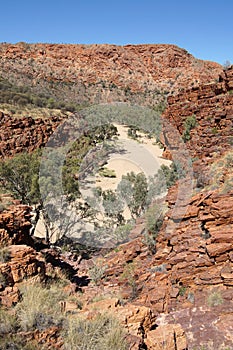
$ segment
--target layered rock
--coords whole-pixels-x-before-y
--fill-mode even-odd
[[[54,132],[61,121],[59,118],[55,117],[48,119],[34,119],[30,117],[15,118],[4,114],[0,111],[0,126],[1,130],[0,141],[0,158],[4,157],[8,157],[13,155],[17,153],[30,152],[38,148],[45,146],[49,138]]]
[[[31,222],[30,224],[31,212],[30,214],[31,208],[28,206],[19,204],[17,205],[13,205],[7,210],[0,213],[0,247],[3,247],[7,245],[24,244],[31,246],[35,245],[34,244],[33,240],[30,234]]]
[[[102,261],[108,267],[105,274],[105,279],[101,282],[102,288],[102,293],[119,293],[125,299],[130,300],[134,298],[133,304],[149,307],[158,318],[154,320],[152,330],[148,334],[147,345],[152,348],[151,342],[155,341],[155,336],[159,345],[154,344],[156,350],[163,339],[157,338],[159,326],[164,326],[170,333],[167,339],[175,332],[176,324],[180,324],[186,333],[189,346],[194,346],[214,340],[216,347],[223,344],[232,345],[232,336],[220,331],[220,325],[217,331],[218,336],[213,335],[216,322],[227,327],[229,323],[229,319],[233,314],[232,292],[233,270],[233,246],[232,242],[233,230],[233,192],[222,194],[216,192],[200,193],[190,199],[185,215],[180,220],[179,224],[174,222],[174,229],[172,229],[173,215],[173,206],[174,198],[168,196],[168,203],[171,209],[167,213],[162,229],[157,238],[155,255],[149,253],[147,248],[143,243],[141,237],[119,247],[119,252],[113,252]],[[134,268],[126,280],[124,277],[125,266],[133,262]],[[163,324],[160,321],[160,313],[166,313]],[[94,296],[89,285],[85,290],[88,294]],[[132,278],[135,282],[136,289],[132,290]],[[178,326],[176,338],[179,338],[180,331]],[[204,326],[202,336],[200,332],[200,328]],[[82,270],[80,266],[80,274]]]
[[[45,277],[45,264],[44,260],[41,255],[37,253],[34,249],[25,245],[11,245],[6,248],[9,253],[9,258],[4,262],[0,262],[0,274],[2,282],[1,286],[0,295],[0,304],[7,306],[11,306],[19,301],[20,294],[17,285],[21,282],[27,279],[27,280],[42,281]]]
[[[221,70],[221,66],[217,63],[204,61],[196,59],[185,50],[173,45],[158,44],[154,45],[128,45],[124,46],[108,45],[67,45],[19,43],[15,45],[7,44],[0,44],[0,75],[14,83],[30,86],[36,92],[49,91],[50,95],[78,103],[89,102],[94,103],[118,101],[129,101],[142,104],[146,102],[152,105],[161,100],[160,92],[168,93],[202,83],[212,81],[217,78]]]
[[[145,340],[145,344],[146,344],[148,350],[156,350],[165,349],[170,350],[168,349],[186,350],[187,348],[187,343],[184,331],[180,325],[179,324],[175,324],[173,325],[167,324],[163,326],[160,326],[154,330],[149,331]]]
[[[233,107],[233,96],[232,92],[233,78],[233,66],[231,68],[222,72],[216,82],[193,87],[177,95],[168,97],[167,102],[167,107],[163,115],[164,125],[164,142],[172,154],[175,154],[179,147],[187,148],[194,163],[194,171],[201,174],[202,170],[201,167],[206,167],[211,163],[222,155],[228,150],[232,148]],[[183,133],[186,119],[191,116],[195,116],[196,122],[196,126],[190,130],[190,139],[182,147],[180,137]],[[178,129],[178,135],[173,131]]]
[[[99,310],[114,312],[128,332],[132,350],[146,345],[148,349],[159,349],[166,346],[170,350],[199,346],[212,341],[214,348],[233,346],[233,331],[232,326],[233,316],[232,290],[233,282],[233,192],[204,191],[187,198],[184,204],[180,199],[177,204],[177,185],[169,191],[167,199],[168,211],[156,243],[156,253],[152,254],[144,243],[139,232],[132,240],[101,259],[106,267],[104,277],[96,287],[88,278],[88,270],[92,262],[78,259],[76,266],[71,264],[73,275],[83,292],[82,299],[85,305],[82,315],[90,317]],[[184,51],[173,46],[130,46],[122,48],[111,46],[91,46],[21,45],[1,45],[1,65],[3,74],[16,61],[15,75],[12,80],[21,76],[20,63],[26,69],[25,83],[31,79],[35,82],[54,82],[58,83],[64,79],[73,84],[77,81],[77,74],[80,74],[79,82],[82,86],[103,84],[98,79],[113,83],[121,89],[129,88],[136,94],[146,88],[152,91],[157,87],[176,91],[193,83],[193,87],[168,98],[168,107],[164,114],[164,141],[168,147],[167,152],[171,157],[176,151],[176,144],[171,129],[167,128],[168,122],[182,135],[184,128],[184,122],[188,116],[195,115],[197,126],[190,131],[190,139],[185,145],[194,161],[194,171],[198,174],[205,171],[211,162],[231,148],[233,109],[232,89],[233,85],[233,69],[222,72],[218,81],[213,81],[221,70],[218,65],[196,61]],[[17,244],[31,244],[28,233],[30,225],[26,207],[20,207],[24,214],[19,214],[15,212],[1,213],[0,233],[2,245],[10,244],[11,260],[0,265],[0,270],[7,282],[8,286],[2,286],[0,296],[2,303],[9,306],[18,301],[19,293],[15,284],[19,283],[25,278],[44,278],[45,264],[31,247],[14,245]],[[60,120],[42,121],[35,121],[25,118],[22,122],[3,116],[3,135],[1,145],[5,156],[13,155],[15,148],[19,153],[26,148],[30,150],[43,146]],[[49,256],[51,265],[67,267],[65,259],[51,253]],[[91,300],[101,294],[121,297],[91,304]],[[38,77],[34,76],[33,70],[27,65],[30,58],[39,73]],[[195,86],[195,81],[212,80],[212,84]],[[50,331],[52,340],[57,338],[57,328]],[[115,67],[121,68],[122,75],[117,77]],[[130,265],[134,267],[125,274],[125,267]],[[199,69],[189,67],[195,62],[199,65]],[[73,311],[73,305],[67,304],[68,312]],[[131,65],[138,64],[136,71]],[[114,97],[108,95],[108,102]],[[187,74],[182,76],[185,68]],[[66,67],[62,74],[62,67]]]

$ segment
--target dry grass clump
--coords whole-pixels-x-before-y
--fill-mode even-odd
[[[10,258],[10,252],[8,248],[6,247],[2,247],[4,248],[0,248],[0,263],[4,263],[8,261]]]
[[[27,331],[35,329],[43,330],[51,326],[57,326],[61,324],[64,316],[61,310],[60,301],[65,300],[67,297],[61,288],[57,287],[54,285],[49,288],[44,288],[38,283],[30,285],[26,285],[21,288],[22,297],[22,301],[17,304],[16,308],[16,313],[20,327],[23,331]]]
[[[31,284],[23,284],[20,289],[22,299],[14,308],[7,310],[0,308],[0,350],[29,350],[46,349],[49,347],[45,344],[37,344],[27,339],[22,332],[30,332],[36,330],[40,332],[51,327],[56,326],[60,331],[60,335],[64,344],[63,350],[85,349],[86,350],[127,350],[128,347],[123,329],[116,318],[108,314],[98,315],[93,319],[81,319],[78,312],[72,313],[65,312],[62,308],[62,302],[68,301],[73,297],[64,292],[59,284],[54,283],[46,287],[38,283]]]
[[[22,335],[16,335],[8,334],[3,337],[0,337],[0,349],[3,350],[44,350],[49,349],[45,346],[37,345],[39,344],[35,341],[30,341]]]
[[[9,311],[1,307],[0,308],[0,335],[7,334],[11,333],[15,331],[17,327],[17,321],[15,315],[12,311]]]
[[[85,320],[77,318],[72,318],[67,322],[66,330],[63,336],[65,350],[81,349],[90,350],[127,350],[128,346],[126,341],[124,332],[118,321],[111,315],[106,314],[104,315],[99,315],[91,320]]]

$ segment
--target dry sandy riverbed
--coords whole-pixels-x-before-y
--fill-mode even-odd
[[[118,139],[116,142],[120,145],[121,151],[124,150],[124,152],[116,152],[110,155],[107,161],[106,168],[114,171],[117,177],[111,178],[101,176],[98,174],[87,176],[83,183],[80,185],[80,189],[83,199],[92,196],[93,187],[100,187],[104,190],[115,190],[123,175],[125,175],[130,172],[134,172],[136,173],[143,172],[147,177],[155,175],[162,164],[169,165],[172,163],[162,157],[163,150],[155,143],[155,140],[147,138],[145,134],[141,133],[137,133],[140,137],[136,140],[129,138],[127,133],[128,127],[126,126],[115,124],[118,130]],[[35,236],[40,237],[44,237],[45,233],[45,229],[42,218],[40,219],[36,227]],[[56,240],[56,234],[55,232],[52,242]]]
[[[129,138],[127,133],[128,127],[126,126],[115,124],[118,130],[118,137],[121,147],[125,150],[124,154],[118,154],[117,152],[111,155],[108,160],[106,166],[109,170],[114,170],[116,177],[112,178],[101,176],[97,173],[94,177],[90,177],[89,179],[92,184],[95,183],[95,186],[100,186],[104,190],[110,189],[115,190],[123,175],[125,175],[130,172],[141,173],[139,172],[144,172],[147,177],[155,175],[162,164],[168,165],[168,167],[171,163],[170,161],[163,158],[162,157],[163,150],[156,143],[155,145],[155,140],[147,138],[145,134],[141,133],[138,133],[139,137],[138,141]],[[82,192],[84,196],[91,193],[87,189]]]

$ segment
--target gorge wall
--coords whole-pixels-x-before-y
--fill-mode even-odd
[[[233,303],[232,298],[233,276],[233,191],[231,186],[225,193],[221,188],[212,189],[208,187],[210,179],[208,175],[197,189],[194,184],[184,210],[181,200],[177,206],[179,183],[169,190],[166,200],[168,208],[162,227],[156,239],[156,252],[152,255],[140,235],[144,222],[138,222],[130,242],[124,244],[107,254],[100,256],[106,270],[98,285],[80,282],[88,280],[90,266],[95,263],[95,259],[76,258],[70,254],[61,254],[51,249],[44,255],[62,263],[69,264],[75,272],[85,315],[91,318],[97,307],[115,312],[131,335],[131,349],[160,349],[164,341],[172,337],[170,349],[185,350],[188,340],[188,348],[192,349],[213,344],[212,349],[233,347]],[[212,165],[232,150],[233,106],[233,68],[224,71],[216,64],[197,60],[183,50],[170,45],[150,45],[119,47],[104,45],[84,46],[1,44],[0,74],[12,80],[28,84],[32,82],[36,91],[54,84],[64,83],[77,89],[76,81],[90,88],[92,101],[97,101],[96,85],[101,84],[101,99],[112,102],[117,95],[104,95],[101,79],[122,89],[128,86],[133,94],[141,93],[145,87],[151,92],[158,88],[169,93],[167,107],[162,116],[164,126],[163,141],[166,145],[165,156],[170,157],[176,152],[176,144],[168,122],[182,135],[186,118],[195,114],[197,124],[190,132],[190,139],[184,144],[190,154],[196,182],[200,175],[208,173]],[[1,286],[0,299],[2,304],[10,306],[19,301],[19,290],[17,286],[25,277],[44,279],[48,262],[33,249],[33,243],[29,234],[29,208],[21,205],[0,214],[0,237],[2,246],[8,245],[11,253],[11,261],[0,265],[0,270],[9,282],[7,287]],[[31,151],[44,145],[61,121],[55,117],[47,120],[24,117],[19,119],[0,113],[1,131],[1,157],[8,157],[25,150]],[[127,279],[123,273],[127,264],[133,264],[134,268]],[[232,173],[232,164],[230,159],[228,168],[224,170],[224,177]],[[153,93],[149,93],[147,102],[153,98]],[[93,300],[99,297],[103,298],[95,304]],[[56,85],[53,92],[55,97],[58,92]],[[26,73],[23,80],[22,73],[24,69]]]

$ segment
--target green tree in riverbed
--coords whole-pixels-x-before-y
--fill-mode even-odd
[[[148,191],[148,186],[146,176],[142,173],[136,174],[132,172],[125,175],[123,175],[121,181],[118,186],[117,190],[126,203],[130,211],[133,218],[140,216],[143,212],[145,208],[146,204],[146,199]]]
[[[63,156],[65,149],[48,149],[47,147],[46,154],[42,154],[42,150],[37,150],[31,153],[26,153],[18,154],[9,159],[0,160],[0,184],[2,191],[8,191],[16,198],[21,200],[23,204],[31,205],[36,203],[38,210],[44,212],[44,218],[47,222],[49,227],[51,221],[54,221],[48,213],[48,209],[55,221],[58,219],[67,207],[68,203],[74,203],[75,199],[80,197],[78,178],[78,174],[82,161],[91,148],[98,143],[104,143],[105,140],[112,137],[116,132],[116,128],[111,125],[104,125],[98,127],[83,135],[74,143],[66,155],[65,162]],[[84,204],[82,205],[76,205],[78,213],[76,217],[81,217],[85,214],[89,215],[90,211],[88,206]],[[56,210],[56,198],[61,204],[61,210]],[[60,176],[62,177],[62,187],[61,185]],[[67,226],[63,219],[62,224]],[[105,153],[110,152],[107,149]]]

